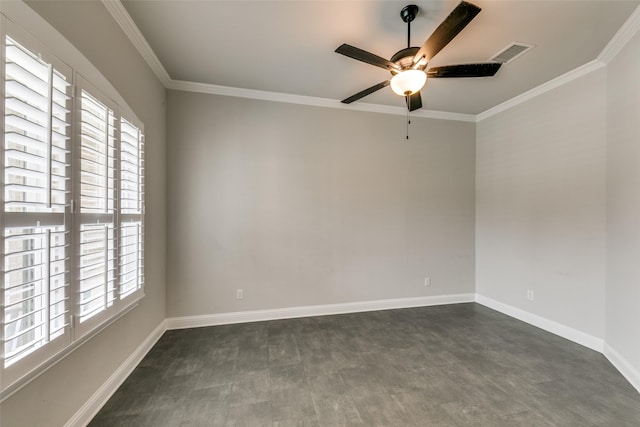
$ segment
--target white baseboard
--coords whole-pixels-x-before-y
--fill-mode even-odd
[[[167,318],[166,325],[168,330],[251,322],[293,318],[361,312],[414,307],[475,302],[475,294],[456,294],[454,295],[431,296],[344,303],[307,306],[262,310],[225,313]]]
[[[640,372],[635,368],[619,353],[608,344],[605,342],[603,354],[612,364],[629,382],[640,394]]]
[[[134,370],[148,352],[156,343],[166,330],[166,321],[162,321],[151,333],[101,386],[74,415],[65,425],[65,427],[82,427],[87,426],[92,419]]]
[[[601,353],[603,353],[605,343],[603,340],[586,333],[554,321],[539,316],[509,305],[478,294],[476,294],[476,302],[490,308],[559,336]]]

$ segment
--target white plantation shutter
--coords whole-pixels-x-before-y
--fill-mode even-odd
[[[143,198],[144,194],[143,139],[142,126],[124,118],[117,106],[82,78],[78,77],[78,121],[76,155],[76,204],[75,223],[77,247],[76,266],[77,276],[76,307],[77,322],[76,334],[85,334],[142,296],[144,279],[143,260]]]
[[[114,229],[113,224],[82,224],[80,228],[79,251],[79,297],[78,304],[79,308],[78,319],[81,323],[112,306],[115,298],[115,264]]]
[[[143,240],[144,166],[143,162],[144,144],[144,137],[140,128],[121,117],[120,152],[120,241],[119,252],[120,260],[119,264],[120,268],[119,278],[120,296],[125,297],[142,289],[144,278],[143,255]]]
[[[116,288],[116,254],[114,222],[115,218],[115,145],[117,134],[117,122],[113,110],[88,93],[84,88],[79,91],[80,99],[79,179],[78,218],[79,227],[78,246],[78,320],[82,323],[112,306],[115,300]]]
[[[69,128],[70,122],[68,105],[70,98],[67,94],[70,85],[63,76],[49,64],[33,56],[24,48],[7,37],[5,80],[5,212],[53,212],[64,213],[68,191],[67,179]]]
[[[5,37],[4,91],[4,137],[2,150],[4,155],[3,230],[3,277],[2,294],[3,318],[2,339],[4,352],[3,369],[27,358],[38,349],[47,345],[50,352],[67,344],[69,338],[70,234],[68,214],[66,208],[70,199],[70,126],[71,122],[70,71],[63,66],[55,66],[31,52],[11,38]],[[67,337],[54,346],[51,342]]]
[[[0,227],[2,231],[0,289],[1,394],[14,389],[73,349],[110,321],[130,308],[144,295],[144,129],[129,109],[122,108],[27,36],[0,33],[4,55],[0,55],[0,74],[4,127],[0,134],[2,190],[1,197]]]
[[[66,263],[67,259],[66,252],[67,246],[64,226],[58,227],[45,227],[23,228],[13,227],[5,229],[5,299],[5,366],[9,366],[29,353],[63,334],[68,323],[68,288]]]

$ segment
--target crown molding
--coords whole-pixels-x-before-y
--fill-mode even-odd
[[[170,83],[171,78],[158,58],[123,5],[120,0],[102,0],[103,4],[113,17],[158,78],[165,87]]]
[[[601,52],[596,59],[526,92],[476,115],[476,121],[479,122],[483,120],[515,106],[592,72],[605,66],[609,63],[640,30],[640,6],[638,6],[613,37]]]
[[[614,58],[640,29],[640,6],[638,6],[602,51],[596,59],[607,64]]]
[[[406,115],[406,108],[366,103],[345,104],[333,99],[248,89],[177,80],[171,78],[120,0],[101,0],[104,5],[114,18],[162,83],[168,89],[229,96],[320,107],[398,115]],[[624,24],[601,52],[596,59],[500,104],[475,115],[422,109],[412,112],[412,116],[436,119],[469,122],[479,122],[570,82],[605,66],[614,58],[640,29],[640,6],[638,6]]]
[[[532,89],[480,113],[476,117],[476,121],[479,122],[534,98],[561,86],[601,68],[606,67],[605,63],[597,60],[593,60],[562,75],[538,86]]]
[[[407,108],[365,103],[344,104],[339,101],[332,99],[283,93],[240,88],[193,82],[185,81],[171,80],[166,88],[175,90],[211,94],[270,101],[329,108],[399,115],[407,116]],[[475,115],[428,110],[422,109],[411,113],[412,117],[420,117],[436,119],[475,122]]]
[[[385,114],[406,115],[406,108],[375,104],[361,103],[347,105],[332,99],[256,90],[185,81],[175,80],[171,78],[120,0],[101,0],[105,6],[165,87],[168,89],[246,98],[329,108],[348,109],[358,111],[372,112]],[[469,122],[476,122],[475,115],[421,109],[411,113],[413,117],[418,117]]]

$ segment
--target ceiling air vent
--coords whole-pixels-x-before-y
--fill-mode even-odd
[[[526,45],[518,42],[514,42],[488,60],[491,61],[501,63],[508,63],[520,56],[533,47],[532,45]]]

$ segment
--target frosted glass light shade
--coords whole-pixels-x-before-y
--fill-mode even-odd
[[[408,96],[420,91],[426,82],[427,76],[425,72],[420,70],[414,70],[406,70],[399,73],[392,77],[390,84],[393,91],[400,96]]]

